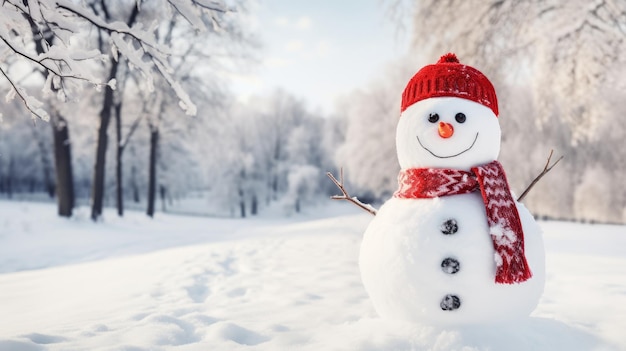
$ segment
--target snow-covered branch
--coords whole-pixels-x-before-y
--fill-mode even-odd
[[[0,72],[11,85],[12,89],[7,96],[7,100],[10,100],[16,94],[24,104],[29,111],[35,116],[45,121],[49,121],[49,116],[47,112],[41,108],[41,103],[27,94],[19,87],[12,80],[0,66]]]
[[[163,2],[167,7],[152,11],[140,11],[143,2],[136,1],[129,21],[120,20],[115,13],[106,8],[106,2],[93,0],[80,2],[68,0],[4,0],[0,5],[2,24],[0,28],[0,55],[3,59],[2,75],[25,103],[31,101],[26,105],[39,119],[44,116],[33,109],[35,98],[25,98],[15,77],[22,68],[9,69],[21,62],[34,67],[48,77],[42,93],[46,94],[62,88],[64,98],[72,94],[72,88],[80,92],[83,82],[97,86],[109,85],[113,88],[112,82],[103,82],[100,72],[94,64],[104,60],[117,60],[121,55],[127,58],[131,68],[138,70],[151,90],[155,77],[161,77],[178,97],[187,114],[195,114],[196,108],[176,77],[169,61],[171,44],[158,41],[157,28],[163,22],[161,17],[179,17],[197,31],[222,29],[220,23],[224,14],[236,11],[221,1],[207,0],[167,0]],[[97,29],[97,38],[90,35],[91,29]],[[33,43],[40,46],[38,52],[33,49]],[[97,45],[89,42],[97,39]]]
[[[79,62],[99,57],[100,53],[96,51],[84,52],[79,53],[76,55],[68,56],[57,52],[58,47],[52,47],[51,50],[43,54],[35,56],[20,49],[13,45],[6,37],[2,36],[0,38],[14,53],[31,62],[39,66],[45,70],[61,78],[68,78],[81,80],[96,84],[100,84],[92,78],[77,74],[67,74],[62,72],[61,64],[65,64],[69,69],[70,72],[75,72],[78,70],[72,70],[71,67],[75,61]]]
[[[99,17],[94,13],[84,8],[69,2],[57,0],[57,8],[60,10],[64,10],[71,14],[88,22],[97,28],[105,31],[109,33],[125,34],[137,41],[137,42],[143,46],[149,46],[158,49],[158,45],[151,34],[147,31],[142,30],[138,28],[132,28],[122,21],[107,22]]]

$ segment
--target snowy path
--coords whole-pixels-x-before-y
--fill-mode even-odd
[[[237,220],[159,216],[154,222],[130,212],[123,221],[113,217],[104,223],[94,224],[83,218],[68,221],[56,218],[50,205],[23,204],[0,201],[0,351],[57,350],[455,350],[621,350],[626,348],[626,226],[593,226],[562,223],[541,223],[546,233],[548,280],[544,297],[531,319],[511,325],[441,330],[422,326],[385,322],[377,318],[361,285],[357,264],[360,238],[370,216],[361,214],[322,219],[299,218],[287,220],[273,219]]]

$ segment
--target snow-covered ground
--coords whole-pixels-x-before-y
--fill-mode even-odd
[[[507,325],[488,325],[446,329],[384,321],[377,317],[361,284],[357,263],[360,240],[371,216],[343,204],[331,203],[306,215],[288,218],[268,217],[242,220],[179,216],[160,214],[152,221],[140,213],[130,212],[121,220],[108,211],[102,223],[91,223],[84,208],[71,220],[56,218],[53,204],[0,201],[0,350],[20,351],[43,350],[485,350],[626,350],[626,226],[587,225],[557,222],[543,222],[547,255],[547,284],[541,303],[530,319]]]

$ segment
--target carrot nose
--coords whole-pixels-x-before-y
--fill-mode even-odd
[[[448,138],[452,136],[454,132],[454,129],[452,125],[448,123],[442,122],[440,122],[438,128],[439,135],[443,138]]]

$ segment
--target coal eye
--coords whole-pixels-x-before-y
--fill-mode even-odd
[[[431,113],[428,118],[428,121],[432,123],[436,123],[439,119],[439,115],[436,113]]]
[[[466,117],[465,114],[461,113],[457,113],[455,116],[455,120],[459,123],[464,123],[466,121]]]

